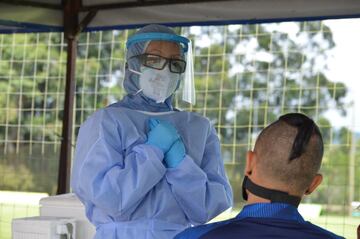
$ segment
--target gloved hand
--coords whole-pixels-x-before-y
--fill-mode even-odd
[[[150,118],[148,122],[148,123],[150,130],[148,133],[148,138],[146,144],[149,144],[157,147],[161,149],[163,151],[164,155],[170,148],[177,139],[179,139],[179,136],[176,129],[175,128],[172,124],[164,120],[160,120],[152,118]]]
[[[165,154],[165,162],[167,167],[170,168],[174,168],[184,159],[185,155],[185,147],[180,137],[171,147],[169,151]]]

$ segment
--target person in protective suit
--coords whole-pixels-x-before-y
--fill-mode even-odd
[[[192,67],[191,45],[188,39],[178,35],[172,29],[159,25],[148,25],[141,29],[127,40],[126,70],[123,85],[127,93],[123,99],[92,114],[81,126],[77,140],[75,158],[72,171],[71,185],[73,190],[85,206],[88,219],[96,226],[96,239],[145,238],[167,239],[172,238],[178,233],[191,225],[204,224],[228,208],[232,205],[232,191],[225,173],[221,156],[219,139],[215,130],[208,119],[191,112],[179,111],[173,107],[173,94],[183,83],[183,99],[194,104],[195,97]]]

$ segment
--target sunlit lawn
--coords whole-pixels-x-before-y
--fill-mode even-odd
[[[356,233],[358,225],[360,225],[360,218],[350,217],[327,216],[321,216],[321,217],[309,220],[310,221],[315,224],[319,226],[323,227],[339,235],[341,235],[348,239],[356,239],[357,237]]]
[[[0,191],[0,239],[11,239],[11,222],[13,218],[18,218],[34,216],[39,216],[39,202],[40,198],[48,196],[46,193],[36,193],[16,192]]]
[[[39,216],[39,199],[47,196],[47,194],[41,193],[8,192],[0,191],[0,239],[11,239],[11,222],[13,218],[17,218],[35,216]],[[317,225],[325,228],[339,235],[341,235],[348,239],[356,239],[356,231],[357,227],[360,223],[360,217],[356,218],[356,217],[328,216],[322,216],[314,218],[309,218],[309,221]],[[224,220],[236,216],[240,209],[236,209],[222,214],[212,221]]]

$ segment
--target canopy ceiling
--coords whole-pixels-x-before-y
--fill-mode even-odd
[[[360,0],[354,0],[260,0],[234,0],[230,1],[214,0],[83,0],[80,9],[80,20],[92,11],[97,11],[96,15],[84,30],[88,31],[97,30],[132,28],[151,23],[161,23],[174,26],[199,25],[212,25],[219,24],[269,22],[296,20],[303,20],[360,17]],[[25,32],[63,31],[63,13],[62,0],[0,0],[0,33]]]

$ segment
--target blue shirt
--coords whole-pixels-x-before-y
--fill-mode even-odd
[[[296,208],[290,205],[282,203],[258,203],[245,206],[241,212],[236,217],[232,219],[220,222],[204,225],[197,227],[190,228],[177,235],[174,239],[193,239],[197,238],[206,239],[220,239],[249,238],[253,239],[258,238],[281,238],[302,239],[343,238],[304,220]]]

